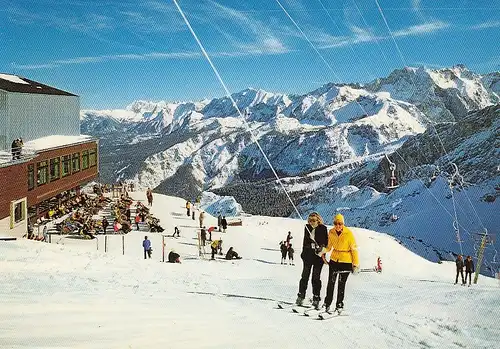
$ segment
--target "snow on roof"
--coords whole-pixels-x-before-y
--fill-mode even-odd
[[[69,92],[61,90],[57,88],[34,81],[26,78],[10,74],[0,73],[0,89],[9,92],[21,93],[38,94],[58,95],[67,96],[71,96],[78,97],[78,96]]]
[[[29,83],[23,80],[17,76],[13,75],[0,73],[0,79],[6,80],[12,82],[12,83],[25,84],[29,85]]]
[[[69,145],[81,143],[93,140],[94,138],[90,136],[86,135],[71,136],[55,135],[40,138],[24,143],[23,149],[35,151],[40,151]]]

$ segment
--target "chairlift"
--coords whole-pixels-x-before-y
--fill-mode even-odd
[[[451,176],[452,177],[448,180],[450,189],[453,189],[454,186],[457,185],[463,186],[463,181],[464,183],[463,177],[459,172],[458,166],[454,163],[452,162],[451,164],[453,168],[454,172]]]
[[[388,187],[387,185],[386,188],[389,189],[394,189],[399,187],[399,184],[397,184],[397,179],[395,173],[396,168],[396,164],[391,161],[387,155],[386,153],[385,156],[389,164],[389,168],[391,172],[391,174]]]

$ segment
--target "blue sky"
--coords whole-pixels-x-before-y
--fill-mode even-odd
[[[366,82],[406,65],[436,68],[462,63],[475,71],[482,73],[500,70],[500,0],[240,0],[177,0],[231,92],[253,87],[275,92],[306,93],[328,82]],[[222,96],[224,91],[183,20],[173,1],[39,0],[0,0],[0,72],[20,75],[81,95],[81,108],[123,108],[136,99],[174,101],[197,100]],[[333,72],[327,68],[321,57],[333,68]]]

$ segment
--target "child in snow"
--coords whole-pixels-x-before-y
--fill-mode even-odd
[[[294,265],[293,257],[294,253],[294,249],[292,248],[292,244],[289,244],[288,251],[289,263],[290,265]]]

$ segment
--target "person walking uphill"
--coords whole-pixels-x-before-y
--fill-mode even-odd
[[[303,268],[299,285],[299,290],[296,302],[297,305],[303,305],[310,276],[312,269],[312,278],[311,280],[313,292],[313,305],[317,310],[319,308],[321,285],[321,281],[320,277],[322,268],[324,263],[322,259],[319,255],[328,244],[328,235],[326,226],[323,224],[323,220],[319,214],[313,211],[308,217],[308,221],[305,227],[304,232],[303,246],[301,256],[303,263]]]
[[[324,260],[325,254],[331,251],[330,261],[328,262],[329,266],[329,271],[327,291],[325,302],[326,312],[330,312],[330,307],[333,300],[333,295],[336,281],[338,276],[339,280],[336,305],[335,311],[340,313],[343,309],[344,303],[345,286],[350,272],[356,273],[359,269],[359,258],[355,239],[354,235],[350,229],[344,226],[344,218],[342,214],[337,214],[334,218],[334,228],[329,231],[328,240],[328,244],[323,255]]]
[[[144,258],[145,260],[147,255],[150,259],[151,258],[151,254],[152,250],[151,246],[151,242],[146,235],[145,238],[143,242],[144,254]]]

